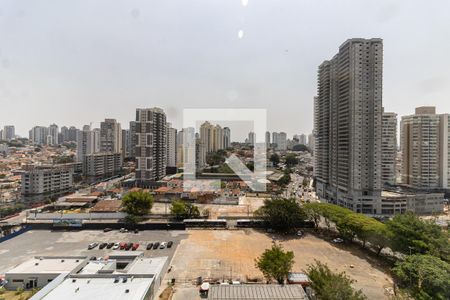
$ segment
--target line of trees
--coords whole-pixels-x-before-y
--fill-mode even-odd
[[[310,203],[302,206],[308,216],[318,228],[322,221],[330,231],[333,224],[338,232],[345,240],[350,241],[357,239],[362,242],[364,248],[367,242],[375,249],[378,256],[383,248],[389,247],[392,251],[403,254],[405,258],[396,262],[392,270],[402,287],[409,289],[413,296],[418,299],[450,299],[450,268],[449,264],[450,258],[450,245],[449,234],[431,221],[426,221],[421,219],[413,213],[408,213],[396,215],[392,219],[385,223],[380,222],[372,218],[335,205],[323,203]]]

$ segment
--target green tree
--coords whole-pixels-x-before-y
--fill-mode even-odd
[[[319,227],[321,218],[321,211],[320,207],[315,204],[317,203],[305,203],[303,206],[303,208],[309,220],[313,221],[316,229]]]
[[[403,262],[398,262],[392,270],[395,275],[400,281],[402,286],[409,288],[416,299],[450,299],[450,264],[436,257],[429,255],[417,255],[408,256]]]
[[[327,265],[316,260],[314,265],[309,265],[307,273],[311,282],[311,286],[319,300],[340,300],[344,299],[349,300],[361,300],[366,299],[365,295],[359,290],[353,289],[352,284],[355,282],[347,276],[345,272],[337,273],[332,272]]]
[[[279,164],[280,162],[280,158],[278,154],[275,153],[270,156],[270,161],[275,165]]]
[[[174,215],[176,219],[180,220],[187,219],[191,219],[200,217],[200,212],[197,206],[194,205],[190,203],[188,203],[182,200],[176,200],[172,202],[170,209],[171,213]]]
[[[283,284],[287,278],[289,273],[292,269],[294,262],[294,253],[291,251],[284,251],[281,245],[274,243],[271,249],[266,249],[262,255],[259,258],[255,259],[255,264],[258,269],[263,273],[267,280],[275,279],[279,284]]]
[[[300,227],[303,222],[307,217],[306,214],[300,205],[293,199],[289,199],[278,198],[274,199],[268,199],[264,200],[264,205],[255,212],[256,216],[260,217],[265,223],[268,228],[271,228],[279,232],[286,232],[293,231]]]
[[[412,249],[414,253],[430,254],[441,258],[447,261],[450,261],[450,244],[448,234],[441,230],[442,229],[431,221],[426,221],[422,220],[413,213],[404,213],[406,214],[397,215],[391,220],[387,224],[389,230],[392,234],[392,247],[394,251],[398,251],[408,255]]]
[[[286,164],[291,167],[292,166],[297,165],[299,161],[296,155],[292,153],[288,154],[287,154],[285,158]]]
[[[153,196],[147,192],[139,191],[133,191],[135,192],[130,192],[125,195],[122,200],[124,210],[127,214],[137,216],[142,216],[147,214],[150,212],[153,205]]]

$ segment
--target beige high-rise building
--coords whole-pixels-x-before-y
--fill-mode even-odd
[[[381,179],[383,184],[396,185],[396,167],[397,145],[397,114],[392,112],[383,112],[382,121],[382,129],[381,160]]]
[[[198,142],[197,157],[197,165],[201,167],[205,165],[206,160],[206,156],[210,153],[220,150],[225,149],[225,138],[224,129],[218,125],[214,125],[207,121],[200,126],[200,137]]]
[[[436,107],[417,107],[414,115],[411,115],[402,117],[401,126],[401,139],[402,167],[401,174],[403,183],[412,187],[422,189],[436,189],[449,187],[449,137],[449,114],[436,114]]]
[[[357,38],[348,40],[341,45],[337,54],[330,61],[325,61],[319,66],[318,77],[318,93],[316,98],[314,111],[315,119],[315,160],[316,190],[319,197],[328,201],[356,211],[371,214],[380,213],[381,191],[382,187],[381,176],[382,98],[383,46],[381,39],[363,39]]]

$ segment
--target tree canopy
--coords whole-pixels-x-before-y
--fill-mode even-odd
[[[279,164],[280,162],[280,158],[278,154],[275,153],[270,156],[270,161],[275,165]]]
[[[344,272],[340,273],[335,273],[331,271],[327,265],[316,260],[314,265],[309,265],[307,272],[308,276],[311,281],[311,286],[319,300],[340,300],[344,299],[349,300],[361,300],[366,299],[365,295],[359,290],[355,290],[351,285],[355,282],[351,279]]]
[[[325,203],[308,203],[303,206],[307,215],[315,224],[317,228],[322,217],[323,217],[326,225],[330,229],[331,223],[335,224],[338,231],[344,239],[351,241],[355,238],[358,238],[363,244],[363,248],[366,244],[366,242],[370,242],[372,246],[376,248],[378,255],[382,250],[382,249],[388,246],[390,241],[391,235],[386,226],[386,225],[370,217],[357,213],[345,208],[336,205]]]
[[[286,164],[291,167],[292,166],[297,165],[299,161],[296,155],[292,153],[288,154],[287,154],[285,158]]]
[[[392,247],[394,251],[398,251],[405,254],[414,253],[430,254],[441,258],[447,261],[450,261],[450,244],[448,234],[442,231],[440,227],[430,221],[424,221],[412,213],[404,213],[406,214],[397,215],[391,220],[387,224],[389,231],[393,234],[392,243]]]
[[[176,200],[172,202],[170,209],[171,213],[175,216],[175,218],[179,220],[196,218],[200,217],[200,212],[197,206],[194,205],[190,203],[188,203],[182,200]]]
[[[307,216],[302,208],[294,199],[289,199],[278,198],[274,199],[266,199],[263,206],[256,211],[256,216],[257,216],[264,220],[265,223],[268,228],[271,228],[279,232],[287,232],[292,231],[301,226]]]
[[[258,269],[263,273],[267,280],[275,279],[279,284],[283,284],[287,278],[289,273],[292,269],[294,262],[294,253],[291,251],[284,251],[281,245],[274,243],[271,249],[266,249],[260,257],[255,260],[255,264]]]
[[[417,255],[408,256],[404,261],[397,263],[393,270],[393,272],[400,281],[403,286],[408,287],[416,299],[450,299],[450,264],[447,263],[436,257],[429,255]]]
[[[153,196],[147,192],[141,191],[134,191],[128,193],[123,197],[122,201],[125,212],[130,215],[138,216],[142,216],[147,214],[150,212],[153,205]]]

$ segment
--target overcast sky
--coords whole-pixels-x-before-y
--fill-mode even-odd
[[[354,37],[384,38],[384,105],[387,110],[403,115],[412,113],[417,105],[436,105],[438,112],[450,112],[450,0],[421,1],[305,0],[151,0],[138,1],[88,0],[42,0],[36,1],[0,0],[0,125],[14,124],[18,134],[27,135],[31,126],[52,124],[81,126],[107,118],[117,118],[125,129],[135,115],[135,108],[159,106],[166,110],[169,120],[177,127],[182,126],[182,108],[267,108],[269,131],[286,131],[288,135],[311,132],[313,125],[313,97],[316,92],[317,67],[323,60],[331,58],[346,39]],[[233,140],[242,139],[248,133],[233,131]]]

